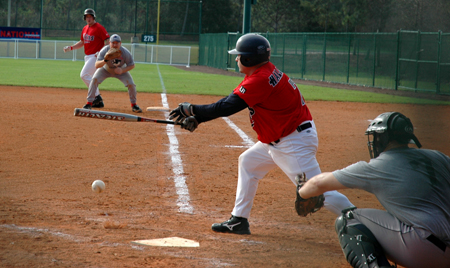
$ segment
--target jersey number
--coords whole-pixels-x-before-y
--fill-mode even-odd
[[[300,95],[302,106],[304,106],[306,104],[304,99],[300,91],[293,80],[292,82],[292,79],[289,79],[288,82],[290,83],[294,90],[298,90],[298,91]]]

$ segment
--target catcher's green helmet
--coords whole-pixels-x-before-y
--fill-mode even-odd
[[[420,149],[421,144],[413,132],[413,126],[409,118],[398,112],[387,112],[379,115],[370,123],[365,133],[368,137],[368,143],[369,151],[371,158],[376,158],[380,153],[384,151],[389,142],[394,140],[401,144],[407,144],[411,142],[411,139]],[[370,140],[370,136],[373,136],[373,141]]]
[[[96,18],[95,11],[93,9],[89,8],[85,10],[84,13],[84,20],[86,20],[86,15],[92,15],[94,19]]]

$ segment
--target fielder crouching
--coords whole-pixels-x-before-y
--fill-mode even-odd
[[[382,113],[373,120],[366,131],[369,141],[370,162],[361,161],[340,170],[320,174],[310,179],[297,191],[302,198],[307,199],[321,194],[326,191],[350,188],[362,189],[375,195],[386,210],[349,208],[343,211],[341,216],[336,219],[335,226],[343,252],[348,262],[354,267],[363,268],[392,267],[388,260],[408,268],[437,268],[450,267],[450,200],[447,195],[450,191],[450,158],[439,151],[409,148],[408,144],[412,141],[420,148],[421,144],[413,133],[413,125],[407,117],[397,112]]]
[[[110,44],[102,48],[97,57],[97,61],[95,62],[95,66],[97,69],[90,83],[87,99],[87,104],[82,108],[87,109],[91,109],[95,98],[95,92],[99,85],[108,77],[114,77],[118,79],[128,88],[129,98],[131,103],[132,111],[140,114],[142,111],[136,103],[136,97],[137,95],[136,86],[129,71],[135,68],[135,64],[131,54],[126,48],[121,46],[121,39],[119,35],[115,34],[110,37]],[[109,57],[109,56],[113,50],[118,55]]]

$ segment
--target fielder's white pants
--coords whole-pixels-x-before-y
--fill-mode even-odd
[[[90,83],[94,74],[96,70],[95,63],[97,59],[96,54],[90,54],[92,55],[87,55],[84,57],[85,63],[80,73],[81,78],[88,88],[89,88]],[[96,89],[95,96],[98,96],[100,93],[98,87]]]
[[[281,138],[279,143],[274,146],[264,143],[258,142],[239,156],[239,162],[238,181],[235,204],[232,215],[239,217],[249,218],[254,199],[259,182],[269,171],[278,166],[289,178],[296,187],[295,176],[304,172],[307,178],[311,178],[316,175],[321,173],[319,165],[316,159],[316,154],[318,146],[318,141],[317,132],[314,124],[311,120],[312,128],[306,129],[300,132],[296,130],[288,136]],[[336,191],[329,191],[324,194],[325,198],[324,207],[335,214],[340,216],[342,210],[353,205],[346,196]],[[286,195],[295,197],[295,188]]]

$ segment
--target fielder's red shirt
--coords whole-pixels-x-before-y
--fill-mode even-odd
[[[84,42],[84,50],[86,55],[90,55],[96,53],[102,49],[104,45],[104,40],[108,39],[110,37],[105,28],[97,22],[91,26],[87,25],[82,29],[81,38]]]
[[[285,74],[279,70],[270,62],[258,68],[250,77],[246,75],[243,81],[232,91],[245,101],[249,107],[250,119],[253,128],[258,135],[258,140],[264,143],[269,143],[275,141],[292,133],[304,121],[312,120],[312,117],[301,93],[295,83]]]

